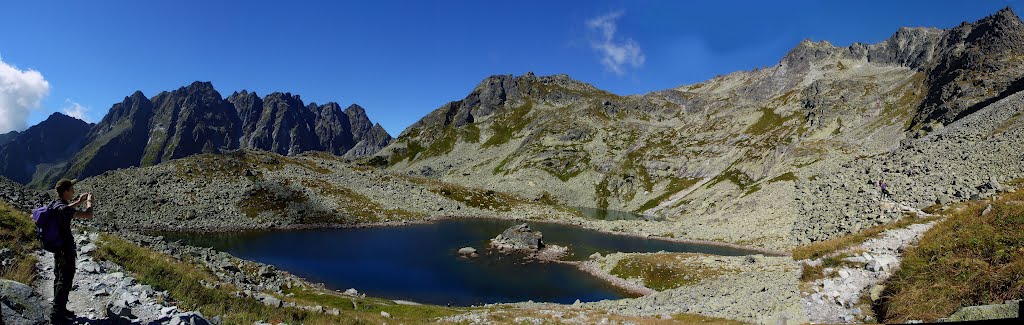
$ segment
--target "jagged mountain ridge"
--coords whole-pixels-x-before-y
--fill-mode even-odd
[[[92,125],[81,120],[59,113],[53,113],[45,120],[21,132],[12,132],[13,138],[0,143],[0,174],[10,179],[23,184],[29,182],[37,172],[44,172],[52,168],[59,168],[76,152],[83,146],[85,137]]]
[[[84,145],[63,167],[33,178],[32,186],[45,189],[57,179],[64,177],[81,179],[119,168],[154,165],[166,161],[199,153],[217,153],[241,149],[259,149],[289,155],[310,151],[324,151],[354,159],[373,154],[390,141],[391,137],[378,124],[372,124],[361,107],[354,105],[343,111],[337,103],[304,105],[300,97],[289,93],[272,93],[262,98],[248,91],[236,92],[224,99],[210,82],[196,82],[173,91],[165,91],[150,98],[137,91],[112,107],[104,118],[85,135]]]
[[[391,170],[434,177],[445,181],[540,197],[548,195],[568,205],[603,207],[663,215],[674,221],[671,235],[783,248],[809,240],[818,240],[854,230],[847,223],[812,234],[791,229],[804,226],[802,211],[825,214],[814,218],[846,218],[849,211],[811,208],[800,202],[809,191],[796,189],[811,179],[839,170],[844,162],[888,152],[969,114],[1015,92],[1014,82],[1024,71],[1019,49],[1020,19],[1008,8],[980,20],[948,29],[901,28],[884,42],[837,47],[827,42],[803,41],[772,67],[728,74],[700,83],[641,95],[619,96],[564,76],[489,76],[465,98],[442,106],[402,132],[381,154],[387,156]],[[875,208],[863,208],[871,213],[886,214]],[[1000,49],[989,53],[978,49]]]

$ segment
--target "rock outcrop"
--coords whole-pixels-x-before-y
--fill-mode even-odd
[[[538,251],[545,248],[543,240],[543,235],[539,232],[532,231],[527,224],[520,224],[508,228],[496,237],[491,240],[491,246],[503,251],[509,250],[512,251]]]

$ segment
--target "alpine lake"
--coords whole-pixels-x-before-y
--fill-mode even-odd
[[[523,221],[475,218],[452,218],[429,223],[379,227],[283,230],[211,233],[158,233],[167,240],[224,251],[241,258],[268,264],[336,290],[353,288],[370,296],[433,304],[462,306],[525,301],[567,303],[627,298],[634,296],[569,264],[530,260],[518,254],[501,254],[489,249],[489,240],[506,229]],[[545,243],[569,247],[569,255],[561,260],[586,260],[592,253],[635,252],[691,252],[730,256],[757,254],[751,251],[714,245],[696,244],[604,233],[570,225],[529,221],[531,230],[543,232]],[[593,218],[616,220],[627,218],[641,218],[650,222],[659,222],[647,216],[618,211],[580,208],[581,212]],[[475,247],[480,255],[474,258],[460,257],[457,251],[463,247]]]

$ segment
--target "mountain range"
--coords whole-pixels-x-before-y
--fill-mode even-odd
[[[82,179],[116,169],[154,165],[169,160],[201,153],[218,153],[242,149],[257,149],[288,155],[311,151],[323,151],[353,159],[371,155],[390,142],[391,136],[379,125],[371,122],[363,108],[355,104],[343,109],[336,103],[305,105],[299,95],[275,92],[260,98],[257,94],[242,90],[223,99],[210,82],[196,82],[173,91],[164,91],[150,98],[138,91],[113,105],[101,121],[92,125],[56,112],[46,120],[24,131],[5,134],[0,143],[0,172],[13,180],[42,189],[50,187],[59,178]]]
[[[676,227],[671,232],[678,236],[781,248],[828,238],[899,217],[899,213],[853,196],[839,198],[837,188],[871,192],[870,182],[884,177],[899,190],[897,197],[920,209],[943,200],[968,198],[992,178],[1003,180],[1020,177],[1018,164],[1004,161],[976,173],[965,171],[961,179],[945,179],[935,184],[922,183],[916,173],[876,160],[884,156],[918,156],[914,143],[933,141],[928,136],[1022,90],[1024,71],[1024,25],[1009,7],[980,20],[947,29],[902,27],[888,39],[876,44],[857,43],[843,47],[820,41],[803,40],[774,66],[724,75],[700,83],[638,95],[618,96],[566,76],[502,75],[486,78],[466,98],[443,105],[403,131],[380,155],[387,156],[390,170],[438,178],[443,181],[539,197],[549,196],[566,205],[596,207],[666,216]],[[872,161],[872,165],[845,179],[834,178],[855,162]],[[967,168],[983,160],[962,162]],[[938,165],[928,173],[940,173]]]

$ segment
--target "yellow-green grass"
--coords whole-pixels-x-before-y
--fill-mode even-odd
[[[0,247],[11,249],[13,256],[13,264],[0,267],[0,278],[12,280],[26,284],[31,283],[37,275],[35,269],[36,259],[32,252],[40,248],[35,233],[35,227],[29,214],[18,210],[12,207],[5,202],[0,201]]]
[[[95,257],[119,264],[134,275],[138,281],[152,286],[158,290],[166,290],[182,310],[199,310],[206,317],[221,316],[224,322],[230,324],[244,324],[261,321],[309,324],[378,324],[386,322],[405,323],[431,323],[435,317],[454,313],[458,310],[430,305],[407,306],[380,299],[344,298],[323,289],[290,289],[294,297],[278,296],[283,299],[303,305],[332,307],[343,310],[340,315],[329,315],[293,308],[267,306],[252,298],[237,297],[232,293],[238,290],[230,285],[206,287],[203,283],[217,283],[216,279],[208,270],[190,261],[180,261],[170,256],[142,247],[116,236],[103,234]],[[365,307],[358,310],[352,310],[352,300]],[[382,317],[379,311],[386,311],[393,316],[389,319]]]
[[[1024,192],[1002,194],[994,199],[968,202],[947,211],[948,217],[924,234],[917,246],[906,251],[900,268],[887,282],[883,298],[876,308],[883,322],[903,322],[913,319],[931,321],[948,316],[960,307],[996,303],[1006,300],[1024,298]],[[991,211],[983,216],[983,211],[991,204]]]
[[[660,291],[676,288],[683,286],[695,284],[703,280],[715,278],[727,274],[738,273],[739,270],[718,266],[711,266],[690,260],[696,254],[676,253],[657,253],[653,254],[642,254],[625,257],[619,261],[610,272],[611,274],[624,279],[640,278],[646,287]]]
[[[888,230],[906,227],[912,224],[931,222],[940,218],[938,216],[920,217],[914,214],[909,214],[896,221],[860,230],[860,231],[826,240],[812,243],[796,247],[791,250],[792,255],[795,260],[812,259],[816,259],[852,246],[857,245]]]
[[[662,194],[644,203],[642,206],[635,210],[637,212],[642,212],[658,206],[662,201],[674,194],[689,188],[702,179],[698,178],[678,178],[672,177]]]
[[[372,222],[379,221],[383,219],[402,220],[420,219],[426,216],[426,214],[414,212],[399,208],[387,208],[367,197],[351,189],[341,186],[334,185],[326,181],[319,179],[304,179],[300,182],[305,186],[318,191],[323,195],[335,199],[341,211],[352,217],[352,220],[332,220],[336,222]],[[333,221],[329,219],[327,220],[308,220],[312,222],[322,221],[327,222]]]

